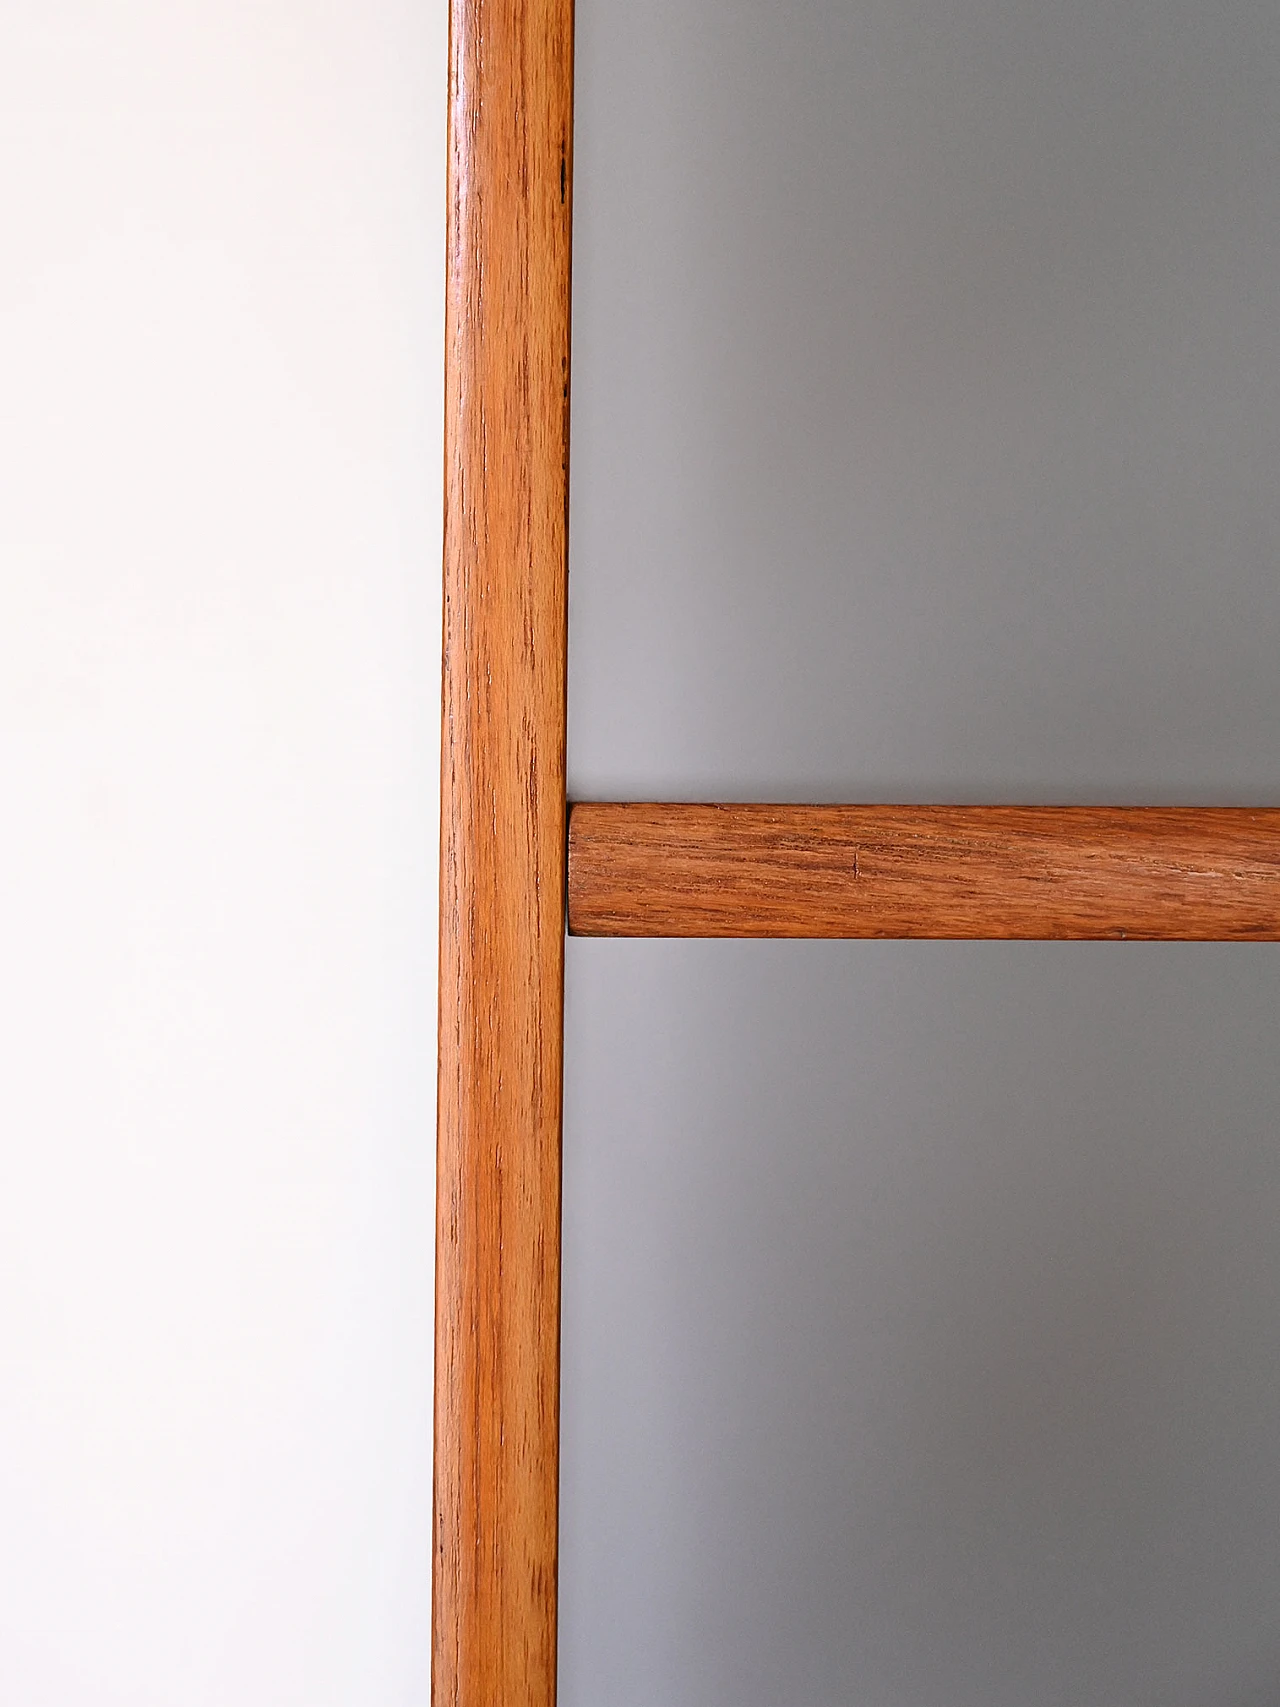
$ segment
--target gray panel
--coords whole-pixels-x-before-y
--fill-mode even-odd
[[[1280,8],[1271,0],[877,0],[584,0],[579,4],[569,766],[578,795],[1251,801],[1280,793],[1280,481]]]
[[[1257,1707],[1280,1698],[1280,1051],[1280,955],[1240,945],[640,943],[580,941],[570,944],[565,1202],[561,1698],[566,1707]]]
[[[946,0],[578,0],[570,702],[570,787],[579,797],[1275,801],[1280,792],[1280,11],[1271,0]],[[1105,945],[671,944],[571,943],[566,1088],[562,1695],[566,1707],[1251,1707],[1280,1699],[1280,1056],[1275,1047],[1280,958],[1272,948]]]

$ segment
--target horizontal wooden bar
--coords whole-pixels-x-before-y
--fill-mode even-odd
[[[1190,808],[714,805],[581,803],[572,807],[569,823],[569,927],[572,934],[593,936],[1280,941],[1280,809]]]

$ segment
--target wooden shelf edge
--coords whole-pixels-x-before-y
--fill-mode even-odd
[[[561,1100],[564,935],[566,566],[573,0],[451,0],[448,256],[446,299],[444,649],[442,721],[432,1648],[432,1700],[442,1707],[554,1707],[556,1690]]]
[[[1267,807],[914,806],[637,803],[577,803],[570,810],[568,828],[568,916],[570,933],[578,936],[1006,940],[1280,941],[1280,809]]]

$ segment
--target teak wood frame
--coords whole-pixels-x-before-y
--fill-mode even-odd
[[[620,935],[1221,939],[1280,939],[1280,810],[1191,809],[577,805],[565,826],[565,708],[573,0],[453,0],[451,11],[446,379],[446,441],[432,1695],[438,1707],[553,1707],[556,1665],[561,1063],[564,930]]]

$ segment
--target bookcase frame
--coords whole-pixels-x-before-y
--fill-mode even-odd
[[[1280,810],[1205,808],[909,807],[566,803],[565,778],[573,0],[454,0],[451,7],[446,342],[445,522],[433,1550],[432,1693],[437,1707],[552,1707],[555,1699],[560,1280],[560,1157],[565,930],[601,935],[1277,940],[1280,936]]]

